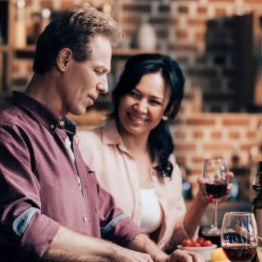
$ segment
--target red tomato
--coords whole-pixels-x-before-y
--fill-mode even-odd
[[[196,242],[200,244],[201,245],[204,243],[205,239],[203,237],[199,237]]]
[[[211,246],[214,244],[209,240],[205,240],[202,245],[202,246],[209,247],[207,246]]]
[[[201,244],[197,242],[193,241],[192,240],[191,247],[201,247]]]
[[[182,245],[185,247],[190,247],[192,243],[192,240],[188,239],[184,239],[182,242]]]

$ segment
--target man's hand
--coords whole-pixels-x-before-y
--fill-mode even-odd
[[[129,260],[132,261],[145,261],[164,262],[205,262],[204,258],[200,255],[193,252],[190,252],[186,250],[176,250],[169,256],[160,249],[159,248],[153,241],[149,239],[146,235],[140,234],[132,240],[129,246],[129,248],[142,252],[145,252],[141,254],[143,254],[148,253],[152,258],[152,260],[149,256],[149,260]],[[125,258],[124,256],[122,261],[130,261],[128,260],[124,260]],[[126,254],[122,255],[125,256]]]
[[[185,250],[178,250],[180,249],[176,250],[171,254],[169,258],[166,262],[203,262],[206,260],[202,256],[196,253]]]
[[[112,261],[117,262],[154,262],[205,262],[205,259],[200,255],[196,253],[184,250],[176,250],[169,256],[158,258],[154,259],[154,260],[147,254],[134,251],[123,248],[121,248],[114,254],[116,254]]]
[[[117,246],[111,261],[118,262],[152,262],[154,261],[150,256],[149,254],[143,253],[128,249]]]

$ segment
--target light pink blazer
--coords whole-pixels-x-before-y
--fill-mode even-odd
[[[123,143],[120,135],[116,127],[115,122],[111,121],[104,126],[91,131],[83,131],[78,133],[79,143],[83,158],[86,163],[91,169],[95,171],[98,180],[103,188],[107,190],[113,195],[118,206],[139,225],[141,224],[141,206],[139,180],[135,161]],[[182,181],[181,172],[175,161],[173,154],[170,158],[174,166],[172,178],[163,178],[158,176],[155,172],[151,172],[152,181],[158,198],[164,214],[157,242],[158,246],[163,249],[171,248],[176,244],[180,243],[183,239],[188,237],[183,226],[183,220],[186,210],[182,194]]]

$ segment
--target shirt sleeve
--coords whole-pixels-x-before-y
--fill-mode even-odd
[[[121,245],[126,246],[133,238],[142,233],[142,230],[137,226],[133,220],[124,213],[120,208],[116,207],[115,202],[113,198],[107,191],[103,189],[97,184],[99,199],[99,215],[100,219],[101,231],[102,238],[106,239],[111,240],[116,243]]]
[[[18,243],[18,248],[29,254],[38,258],[42,256],[52,241],[58,229],[59,224],[45,215],[41,214],[40,187],[37,175],[34,172],[34,162],[32,149],[29,141],[23,131],[15,126],[2,126],[0,130],[0,211],[0,227],[13,239],[15,239],[14,243]],[[6,240],[1,238],[0,233],[0,240],[4,242]]]

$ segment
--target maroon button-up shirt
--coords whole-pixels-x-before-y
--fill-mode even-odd
[[[75,128],[74,124],[65,118],[61,122],[61,117],[53,113],[40,103],[24,94],[15,92],[13,98],[13,104],[0,115],[0,261],[27,261],[41,257],[48,247],[56,234],[60,224],[77,232],[90,236],[107,238],[115,242],[124,244],[128,242],[141,232],[131,219],[125,216],[120,208],[115,207],[113,197],[99,186],[94,174],[84,163],[75,142],[74,135]],[[75,161],[70,155],[64,142],[69,137],[72,142],[72,149],[74,153]],[[76,176],[79,176],[81,183],[81,189],[79,189],[79,182]]]

